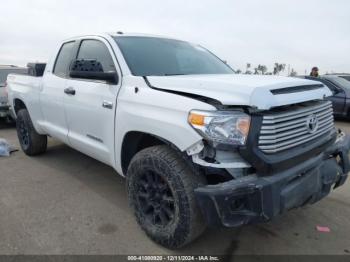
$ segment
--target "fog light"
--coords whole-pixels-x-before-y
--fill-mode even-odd
[[[240,199],[236,199],[231,202],[230,207],[231,211],[239,211],[245,209],[246,205],[246,199],[244,198],[238,198]]]

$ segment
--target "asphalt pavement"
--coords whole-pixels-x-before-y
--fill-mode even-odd
[[[139,228],[128,206],[124,179],[111,168],[59,142],[50,139],[47,154],[35,157],[28,157],[20,150],[9,157],[0,158],[0,254],[141,254],[166,254],[177,255],[200,254],[223,255],[258,254],[350,254],[350,182],[333,192],[326,198],[316,204],[293,210],[265,224],[229,229],[208,229],[203,236],[190,245],[175,251],[168,250],[152,242]],[[2,124],[0,128],[0,138],[5,138],[13,145],[19,147],[14,127]],[[329,227],[331,231],[323,234],[315,229],[317,225]],[[350,123],[343,121],[336,124],[350,133]]]

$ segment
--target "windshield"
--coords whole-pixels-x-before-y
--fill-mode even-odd
[[[126,36],[115,37],[115,40],[119,47],[133,75],[138,76],[154,76],[177,75],[204,74],[232,74],[233,70],[221,60],[204,48],[183,41],[161,38],[152,37]]]
[[[341,77],[332,77],[328,78],[325,78],[332,82],[341,87],[346,88],[350,90],[350,82],[347,80]]]
[[[349,81],[350,81],[350,75],[345,75],[347,76],[344,75],[342,76],[340,76],[340,77],[345,79]]]

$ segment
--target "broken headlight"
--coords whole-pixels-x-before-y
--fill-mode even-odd
[[[250,116],[242,112],[238,111],[208,111],[192,110],[189,115],[188,122],[207,140],[221,144],[240,145],[244,145],[246,141],[248,134],[250,126]]]

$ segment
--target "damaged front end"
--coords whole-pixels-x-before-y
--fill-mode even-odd
[[[308,204],[312,204],[326,196],[331,190],[344,184],[349,170],[349,160],[350,138],[341,131],[337,132],[334,124],[332,104],[326,100],[316,100],[296,104],[277,107],[267,110],[259,110],[248,108],[241,109],[235,108],[221,112],[211,112],[191,111],[188,122],[201,134],[204,139],[187,150],[187,154],[191,156],[194,163],[201,167],[207,177],[208,185],[195,189],[195,194],[209,225],[216,225],[235,226],[266,221],[288,210]],[[223,179],[218,179],[220,175]],[[216,179],[212,180],[213,175]]]
[[[231,227],[266,221],[288,210],[308,204],[314,203],[326,196],[333,189],[343,185],[350,170],[349,156],[350,144],[350,137],[340,131],[333,140],[333,143],[326,148],[320,153],[306,160],[284,170],[280,171],[274,171],[268,174],[257,171],[253,174],[241,174],[236,170],[249,170],[250,165],[237,154],[225,155],[219,156],[223,161],[216,163],[211,163],[204,160],[199,157],[199,152],[203,152],[204,146],[199,144],[191,148],[187,153],[192,156],[193,161],[199,165],[218,169],[223,168],[232,175],[233,179],[224,182],[197,188],[195,192],[200,207],[209,225],[222,225]],[[229,158],[234,161],[228,161]]]

